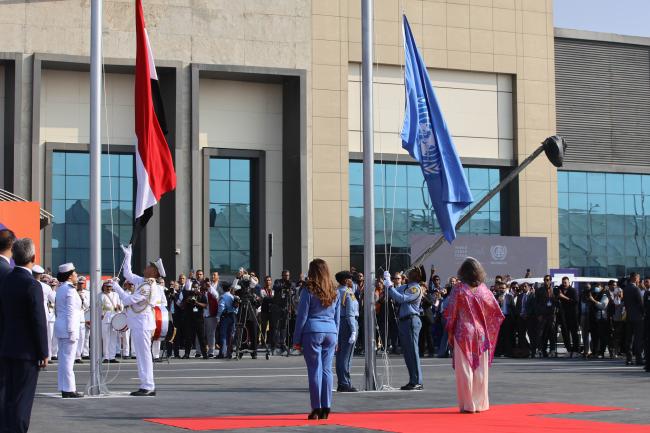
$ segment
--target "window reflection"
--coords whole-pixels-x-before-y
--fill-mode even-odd
[[[635,271],[645,275],[650,272],[649,248],[650,238],[650,175],[586,172],[575,172],[559,171],[558,176],[558,184],[559,198],[558,202],[560,243],[560,266],[579,268],[584,275],[593,276],[620,276]]]
[[[51,205],[55,216],[52,227],[52,266],[55,267],[66,262],[74,262],[80,273],[89,273],[89,156],[87,152],[54,151],[52,155],[51,194]],[[102,254],[102,273],[113,274],[115,265],[119,266],[122,256],[118,248],[114,254],[110,246],[128,243],[131,235],[134,213],[134,156],[130,154],[103,154],[101,158],[102,168],[102,190],[101,213],[102,228],[101,239],[103,247]]]
[[[410,236],[415,233],[435,234],[440,232],[420,167],[415,164],[375,163],[375,208],[376,262],[378,266],[386,267],[390,255],[390,269],[404,269],[410,265]],[[363,268],[363,181],[362,177],[363,165],[359,162],[350,162],[349,168],[350,222],[350,243],[351,265],[359,268]],[[495,235],[501,234],[501,206],[499,193],[497,196],[466,224],[458,232]],[[500,182],[500,170],[496,168],[478,168],[470,167],[464,169],[476,202],[490,190]]]
[[[252,189],[251,160],[247,159],[221,158],[214,157],[210,159],[209,188],[209,229],[210,251],[210,266],[212,270],[227,274],[234,274],[240,267],[249,268],[251,259],[252,232],[251,225],[251,199]]]

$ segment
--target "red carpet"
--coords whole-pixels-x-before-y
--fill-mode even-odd
[[[209,417],[205,418],[167,418],[147,419],[147,421],[190,430],[233,430],[247,428],[258,428],[335,425],[384,431],[410,433],[438,431],[451,431],[455,433],[538,433],[543,432],[600,433],[623,432],[628,433],[650,433],[650,425],[623,424],[548,417],[552,415],[620,410],[626,410],[621,408],[580,405],[561,403],[536,403],[493,406],[488,412],[477,414],[460,414],[456,408],[420,409],[355,413],[336,413],[330,415],[330,419],[322,421],[307,421],[306,414]]]

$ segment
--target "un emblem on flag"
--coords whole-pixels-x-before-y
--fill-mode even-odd
[[[433,133],[426,101],[424,97],[420,97],[418,100],[418,143],[420,148],[421,158],[421,164],[424,172],[428,174],[438,174],[440,170],[440,158],[435,138]]]
[[[508,248],[504,245],[493,245],[490,249],[491,257],[492,255],[493,260],[498,261],[502,261],[506,259],[508,250],[506,249]]]

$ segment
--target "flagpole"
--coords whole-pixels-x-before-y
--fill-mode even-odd
[[[90,235],[90,326],[90,380],[88,390],[89,395],[100,395],[101,352],[102,348],[101,341],[100,293],[101,289],[101,114],[102,62],[102,0],[91,0],[91,35],[90,94],[90,223],[89,227]]]
[[[376,389],[375,319],[374,291],[375,271],[375,231],[374,196],[374,148],[373,137],[374,133],[373,118],[373,0],[362,0],[362,105],[363,127],[363,155],[364,219],[364,272],[365,276],[364,307],[365,389],[368,391]]]

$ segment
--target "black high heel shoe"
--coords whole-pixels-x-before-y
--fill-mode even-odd
[[[320,415],[320,419],[327,420],[330,413],[330,408],[322,408],[321,411]]]
[[[309,414],[307,419],[310,420],[318,420],[320,417],[321,413],[321,409],[313,409],[311,413]]]

